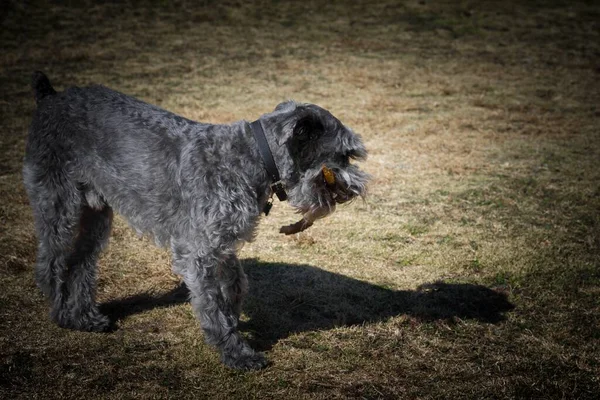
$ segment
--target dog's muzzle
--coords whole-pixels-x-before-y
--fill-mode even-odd
[[[342,204],[351,200],[358,195],[344,184],[340,180],[336,178],[335,173],[330,169],[324,165],[322,167],[322,172],[324,180],[334,202],[338,204]]]

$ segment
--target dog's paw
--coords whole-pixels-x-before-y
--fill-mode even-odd
[[[94,313],[89,313],[79,320],[80,326],[78,329],[80,330],[92,332],[107,332],[111,326],[109,318],[99,312],[92,312]]]
[[[265,356],[261,353],[257,352],[253,352],[251,353],[247,353],[233,357],[233,356],[226,354],[222,354],[222,359],[223,363],[229,367],[234,369],[247,370],[258,370],[266,367],[269,363]]]
[[[75,316],[70,313],[63,313],[57,320],[58,325],[64,328],[72,329],[81,331],[96,332],[105,332],[110,330],[111,326],[109,318],[96,310],[83,313],[78,313]]]

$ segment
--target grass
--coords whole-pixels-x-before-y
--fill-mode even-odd
[[[594,398],[600,390],[600,112],[598,7],[592,2],[380,2],[366,6],[359,2],[230,2],[157,1],[54,4],[43,1],[2,3],[0,22],[0,270],[0,396],[7,398],[478,398]],[[28,84],[32,70],[45,70],[57,88],[99,82],[196,120],[221,123],[256,118],[286,98],[321,104],[363,135],[371,157],[362,166],[374,176],[368,200],[343,207],[302,234],[289,238],[277,234],[278,228],[296,218],[285,204],[277,204],[261,225],[256,242],[246,245],[240,254],[251,285],[241,329],[254,346],[266,352],[273,364],[264,371],[245,373],[227,370],[204,342],[178,278],[170,272],[169,253],[134,235],[122,219],[116,219],[110,246],[100,260],[99,300],[119,329],[106,335],[63,330],[49,323],[46,304],[32,280],[36,238],[20,172],[27,127],[34,104]]]

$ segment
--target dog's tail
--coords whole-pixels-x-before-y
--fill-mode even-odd
[[[36,103],[38,103],[44,98],[48,96],[53,95],[57,93],[52,86],[48,78],[44,73],[39,71],[34,71],[32,79],[32,86]]]

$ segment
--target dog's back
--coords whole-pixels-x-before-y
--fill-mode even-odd
[[[30,128],[24,167],[24,179],[31,198],[35,199],[55,184],[57,190],[68,190],[69,195],[82,197],[84,204],[94,209],[100,209],[107,203],[126,218],[138,231],[151,234],[157,241],[164,243],[175,230],[187,228],[190,218],[181,219],[177,213],[189,213],[196,197],[216,196],[218,187],[226,179],[237,182],[235,187],[246,185],[229,166],[248,161],[239,155],[250,147],[241,135],[244,130],[223,125],[211,125],[192,121],[155,106],[100,85],[85,87],[72,87],[60,92],[55,91],[44,73],[35,72],[32,84],[37,105]],[[202,158],[196,158],[200,148],[204,151]],[[233,147],[240,149],[236,152],[230,151]]]
[[[195,124],[158,107],[146,103],[103,86],[73,87],[57,93],[44,73],[36,72],[33,76],[32,86],[37,105],[29,131],[24,167],[24,182],[33,204],[42,207],[54,196],[61,202],[60,208],[68,207],[67,202],[99,210],[109,204],[127,217],[131,224],[141,231],[150,233],[160,240],[167,234],[156,226],[147,227],[148,222],[160,218],[164,219],[168,213],[160,214],[159,205],[165,205],[165,200],[159,198],[165,190],[178,194],[174,186],[177,180],[177,167],[174,163],[186,142],[182,136],[191,135]],[[47,211],[40,210],[40,214],[47,215]],[[170,201],[178,200],[175,195]]]

